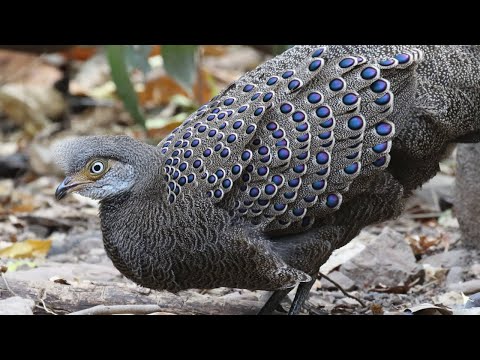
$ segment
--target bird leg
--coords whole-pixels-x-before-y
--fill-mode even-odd
[[[304,303],[308,297],[310,291],[316,279],[312,277],[312,281],[300,283],[296,292],[295,297],[288,313],[288,315],[298,315]]]
[[[265,304],[259,312],[258,315],[270,315],[276,310],[277,310],[280,305],[281,302],[285,297],[293,288],[294,287],[286,289],[278,290],[274,291],[273,293]]]

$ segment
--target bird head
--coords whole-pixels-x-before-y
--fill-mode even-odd
[[[155,147],[142,143],[126,136],[90,136],[65,140],[55,146],[54,152],[57,162],[64,170],[66,177],[56,190],[55,196],[59,200],[71,192],[76,192],[84,196],[99,200],[115,197],[129,191],[138,191],[146,188],[145,182],[151,180],[151,175],[155,173],[156,165],[159,161],[158,154]]]

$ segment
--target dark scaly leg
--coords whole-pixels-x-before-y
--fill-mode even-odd
[[[265,304],[259,312],[258,315],[271,315],[280,305],[280,303],[285,297],[293,288],[289,288],[289,289],[278,290],[273,292],[273,293]]]
[[[308,297],[309,294],[312,287],[315,282],[315,278],[312,279],[312,280],[308,282],[300,283],[296,292],[295,297],[288,313],[288,315],[298,315],[304,303]]]

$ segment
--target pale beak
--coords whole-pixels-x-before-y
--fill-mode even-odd
[[[63,181],[57,188],[55,194],[55,196],[57,200],[61,200],[63,198],[69,193],[73,191],[79,186],[90,182],[88,181],[78,182],[74,181],[72,177],[68,176],[63,180]]]

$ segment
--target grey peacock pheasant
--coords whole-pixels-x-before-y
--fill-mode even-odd
[[[480,63],[474,46],[296,46],[245,75],[197,110],[155,148],[127,137],[84,137],[65,142],[57,151],[67,176],[55,193],[59,199],[71,191],[100,200],[100,215],[105,247],[115,266],[128,278],[146,287],[174,291],[190,288],[212,288],[222,286],[275,291],[261,312],[269,314],[295,285],[299,285],[290,313],[298,313],[313,283],[319,268],[333,250],[349,242],[364,226],[400,215],[405,198],[411,191],[436,174],[439,162],[451,143],[478,141],[480,126],[479,105]]]

